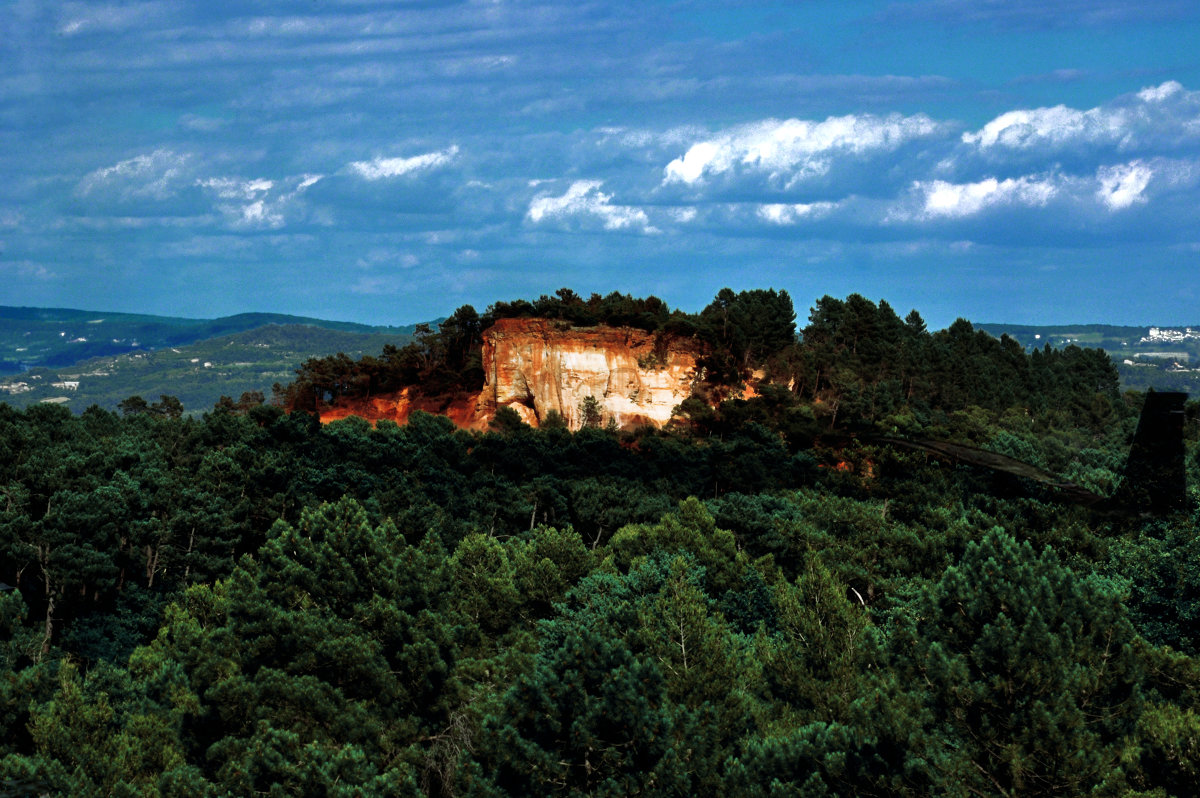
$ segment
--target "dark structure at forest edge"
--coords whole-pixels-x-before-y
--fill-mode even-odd
[[[1127,461],[1122,482],[1110,503],[1115,508],[1136,508],[1154,515],[1183,510],[1186,506],[1186,487],[1184,433],[1186,394],[1177,392],[1149,392],[1147,396]]]
[[[1095,507],[1103,512],[1134,517],[1149,515],[1163,515],[1186,510],[1186,483],[1184,433],[1186,392],[1151,392],[1147,395],[1119,487],[1111,497],[1105,497],[1047,472],[1029,463],[991,451],[948,441],[877,438],[876,442],[921,451],[952,460],[1035,481],[1050,488],[1065,501]]]

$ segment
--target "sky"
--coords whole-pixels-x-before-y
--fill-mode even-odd
[[[0,304],[212,318],[246,311],[279,312],[377,324],[406,324],[569,287],[579,293],[655,295],[686,311],[700,311],[722,287],[786,289],[803,324],[816,298],[859,293],[942,328],[960,316],[978,323],[1200,325],[1200,4],[1192,0],[747,0],[614,3],[583,0],[383,0],[59,2],[0,0]]]

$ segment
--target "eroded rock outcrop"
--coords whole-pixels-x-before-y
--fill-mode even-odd
[[[411,388],[394,395],[348,400],[320,412],[324,422],[356,414],[373,421],[388,419],[404,425],[415,410],[445,415],[460,427],[485,430],[500,408],[511,407],[529,425],[539,426],[553,410],[561,415],[572,430],[584,426],[583,403],[593,396],[601,425],[611,422],[624,429],[645,425],[662,426],[671,418],[673,409],[689,396],[697,376],[699,345],[688,339],[659,336],[636,329],[602,326],[577,328],[563,322],[541,319],[503,318],[483,332],[482,363],[486,378],[481,393],[450,396],[426,396]]]
[[[428,396],[417,393],[413,388],[406,388],[398,393],[382,395],[368,398],[340,399],[336,405],[320,410],[321,422],[328,422],[352,416],[358,416],[371,421],[388,420],[405,425],[413,412],[419,411],[446,416],[458,426],[471,429],[486,429],[490,418],[476,416],[479,394],[451,396]]]
[[[611,419],[622,429],[648,424],[662,427],[671,417],[673,409],[689,395],[696,377],[698,347],[690,341],[658,337],[640,330],[602,326],[578,328],[543,319],[502,319],[483,333],[483,362],[487,378],[479,400],[477,416],[491,418],[500,407],[512,407],[526,422],[537,426],[552,411],[558,412],[573,430],[583,426],[582,407],[588,396],[595,398],[603,425]]]

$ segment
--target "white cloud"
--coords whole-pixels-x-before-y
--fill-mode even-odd
[[[1133,161],[1127,164],[1100,168],[1097,173],[1097,179],[1100,185],[1096,192],[1096,197],[1111,210],[1122,210],[1139,203],[1148,201],[1143,193],[1154,175],[1153,169],[1141,161]]]
[[[151,198],[161,200],[171,196],[179,186],[190,156],[165,149],[159,149],[150,153],[137,156],[94,171],[85,176],[76,187],[76,195],[87,196],[97,192],[112,191],[124,198]]]
[[[763,220],[778,225],[789,225],[794,224],[803,219],[809,219],[818,218],[825,215],[836,207],[836,203],[826,202],[806,204],[802,203],[792,204],[764,204],[759,206],[756,212],[758,217]]]
[[[695,144],[689,148],[683,157],[673,160],[666,168],[666,182],[677,181],[687,183],[697,183],[703,176],[706,171],[725,171],[732,167],[732,147],[722,145],[716,142],[709,141]]]
[[[196,181],[199,186],[212,192],[218,200],[216,207],[233,228],[276,229],[285,226],[287,209],[310,187],[323,179],[323,175],[306,174],[298,178],[290,178],[285,181],[277,181],[265,178],[215,177]],[[296,180],[293,189],[285,187]]]
[[[1184,91],[1184,87],[1176,81],[1167,81],[1157,87],[1147,87],[1138,93],[1138,97],[1145,102],[1161,102]]]
[[[264,178],[246,180],[237,178],[225,177],[198,180],[197,184],[205,188],[211,189],[220,199],[235,199],[254,200],[259,194],[269,191],[274,185],[273,181]]]
[[[241,225],[251,227],[261,227],[278,228],[283,226],[284,218],[282,214],[275,210],[268,208],[264,200],[257,200],[236,209],[240,216],[238,220]]]
[[[580,180],[574,182],[562,196],[538,196],[530,204],[526,218],[535,223],[575,216],[594,217],[602,221],[604,229],[615,230],[638,228],[647,233],[661,232],[649,224],[649,218],[644,211],[636,207],[611,204],[611,195],[599,191],[604,182],[600,180]]]
[[[1173,144],[1190,141],[1193,145],[1200,144],[1200,92],[1190,92],[1177,82],[1169,81],[1155,87],[1149,87],[1105,105],[1079,111],[1064,105],[1009,111],[995,118],[978,131],[964,133],[961,140],[982,150],[1035,150],[1087,146],[1112,146],[1125,151],[1164,143]]]
[[[998,180],[992,177],[978,182],[957,184],[940,180],[919,181],[913,185],[921,200],[921,207],[917,216],[921,219],[946,218],[963,218],[997,206],[1023,206],[1032,207],[1045,206],[1060,190],[1053,179],[1025,176],[1015,179]],[[893,216],[893,221],[903,217]]]
[[[1001,147],[1012,149],[1027,149],[1042,145],[1061,145],[1072,141],[1119,142],[1129,129],[1127,115],[1123,112],[1110,112],[1095,108],[1088,111],[1080,111],[1060,105],[1049,108],[1009,111],[992,120],[976,133],[963,133],[963,143],[978,145],[982,149]]]
[[[767,174],[770,179],[789,186],[829,171],[835,157],[893,151],[911,140],[936,135],[943,127],[923,114],[912,116],[893,114],[886,117],[849,115],[829,118],[821,122],[794,119],[782,120],[770,119],[734,128],[713,138],[692,144],[684,155],[671,161],[664,170],[664,183],[696,184],[711,176],[741,170]]]
[[[370,181],[396,177],[414,172],[442,167],[453,161],[460,150],[456,144],[446,149],[409,157],[383,158],[376,158],[370,161],[359,161],[350,163],[349,167],[361,177]]]

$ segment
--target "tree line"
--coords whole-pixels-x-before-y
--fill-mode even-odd
[[[483,331],[502,318],[531,317],[559,320],[574,326],[630,326],[655,334],[660,350],[670,341],[690,344],[699,355],[695,401],[685,408],[685,415],[699,421],[707,417],[702,405],[715,407],[757,376],[779,400],[793,408],[804,407],[828,429],[872,429],[885,432],[915,432],[928,425],[931,415],[973,406],[993,413],[1024,406],[1034,415],[1057,409],[1086,418],[1097,431],[1120,419],[1119,375],[1104,351],[1071,346],[1058,350],[1048,347],[1028,354],[1008,335],[997,339],[960,318],[946,330],[930,332],[915,309],[902,320],[885,300],[877,304],[857,294],[841,300],[826,296],[817,301],[804,328],[796,329],[794,303],[786,291],[756,289],[736,293],[725,287],[698,315],[672,310],[655,296],[639,299],[617,293],[585,299],[565,288],[535,301],[497,302],[481,315],[468,305],[459,308],[434,331],[425,325],[418,328],[416,341],[404,347],[386,346],[380,355],[354,360],[342,354],[306,360],[289,386],[276,385],[276,400],[286,407],[314,412],[343,398],[359,398],[411,388],[431,396],[480,391],[484,380],[480,355]]]

